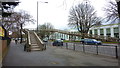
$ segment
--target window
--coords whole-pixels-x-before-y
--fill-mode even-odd
[[[100,35],[104,35],[103,29],[100,29]]]
[[[108,35],[110,32],[110,28],[107,28],[106,31]]]
[[[119,32],[118,27],[115,27],[114,30],[114,36],[117,38],[119,38]]]
[[[98,33],[97,29],[95,29],[94,32],[95,35],[99,34]]]
[[[90,30],[90,34],[92,34],[92,30]]]
[[[115,27],[114,29],[114,33],[119,33],[118,27]]]
[[[109,38],[111,35],[110,28],[107,28],[106,31],[107,34],[106,34]]]
[[[117,38],[119,38],[119,33],[114,33],[114,36]]]

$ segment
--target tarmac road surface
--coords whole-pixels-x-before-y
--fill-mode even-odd
[[[25,44],[17,44],[17,45],[12,41],[10,46],[9,51],[7,55],[4,59],[2,64],[4,65],[2,66],[118,66],[118,60],[114,58],[103,56],[96,55],[85,53],[79,51],[67,50],[67,49],[54,46],[47,45],[47,49],[44,51],[39,51],[25,52],[23,46]]]

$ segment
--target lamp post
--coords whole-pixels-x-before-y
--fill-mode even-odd
[[[119,34],[119,40],[118,47],[120,47],[120,0],[116,0],[118,8],[119,20],[118,24]],[[118,57],[116,58],[120,59],[120,53],[119,55],[120,52],[120,48],[118,52]],[[120,64],[120,61],[117,62]]]
[[[120,40],[120,0],[116,0],[118,8],[119,20],[118,26],[119,28],[119,42]]]
[[[39,2],[42,3],[49,3],[47,2],[37,1],[37,33],[38,31],[38,15],[39,17],[38,13],[39,9],[38,11],[39,6]]]

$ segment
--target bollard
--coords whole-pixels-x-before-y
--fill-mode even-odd
[[[44,44],[44,50],[46,50],[46,45],[48,44]]]
[[[98,56],[98,45],[96,43],[96,52]]]
[[[25,52],[27,48],[26,47],[27,44],[25,44],[24,46],[24,50]]]
[[[66,49],[68,49],[68,43],[66,43]]]
[[[73,50],[75,50],[75,43],[73,43]]]
[[[116,58],[118,58],[118,53],[117,46],[115,46],[115,50]]]
[[[84,42],[83,45],[83,52],[85,52]]]

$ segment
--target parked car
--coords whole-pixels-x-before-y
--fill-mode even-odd
[[[93,44],[98,45],[102,45],[102,42],[100,41],[95,40],[97,39],[81,39],[80,43],[81,42],[85,44]]]
[[[53,46],[63,46],[63,41],[61,40],[56,40],[53,42]]]
[[[62,38],[61,38],[61,40],[66,40]]]

